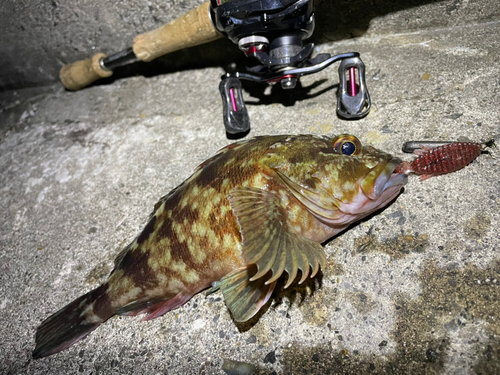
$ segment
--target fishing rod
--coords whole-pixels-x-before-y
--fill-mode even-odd
[[[361,118],[369,112],[371,104],[365,78],[365,67],[358,52],[350,52],[336,55],[320,54],[311,59],[314,44],[310,43],[304,45],[303,41],[311,36],[315,28],[314,0],[211,0],[159,28],[137,36],[130,48],[109,56],[99,53],[88,59],[65,65],[60,72],[60,78],[64,86],[70,90],[80,90],[99,79],[111,76],[115,68],[139,61],[148,62],[163,55],[182,49],[210,42],[222,37],[227,37],[243,51],[246,56],[253,59],[258,64],[246,68],[246,72],[234,72],[223,75],[219,87],[222,98],[224,124],[227,132],[233,134],[245,132],[250,128],[249,116],[243,99],[241,80],[248,80],[261,83],[272,84],[280,83],[283,89],[294,89],[301,76],[312,74],[320,71],[336,62],[341,61],[339,68],[339,87],[337,101],[337,112],[341,117],[350,119]]]

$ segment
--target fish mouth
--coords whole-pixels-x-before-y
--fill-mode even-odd
[[[407,183],[407,175],[403,173],[393,173],[397,166],[402,162],[400,158],[391,157],[386,161],[380,163],[369,171],[362,180],[360,186],[360,193],[351,208],[349,213],[354,214],[360,214],[367,215],[385,206],[398,196],[403,186]]]
[[[339,211],[328,219],[327,222],[336,225],[354,221],[354,218],[359,219],[364,217],[385,206],[398,196],[402,188],[407,182],[408,175],[401,173],[394,173],[395,168],[402,162],[399,158],[389,156],[386,161],[382,161],[370,170],[359,182],[359,190],[355,197],[349,202],[344,202],[337,200],[335,204]]]
[[[390,157],[385,161],[381,162],[370,170],[362,179],[360,182],[359,192],[351,202],[347,203],[341,203],[338,208],[345,214],[355,216],[359,219],[368,215],[379,209],[384,207],[391,201],[396,198],[407,181],[407,175],[403,173],[394,173],[395,168],[402,162],[399,158],[394,157]]]
[[[401,164],[402,160],[396,157],[392,157],[385,162],[380,163],[369,172],[363,179],[361,183],[361,189],[364,195],[371,200],[378,200],[388,189],[392,190],[395,188],[399,189],[407,183],[407,175],[403,173],[394,173],[394,171],[399,164]]]

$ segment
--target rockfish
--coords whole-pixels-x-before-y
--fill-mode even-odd
[[[160,199],[143,230],[116,258],[114,269],[105,283],[72,302],[45,320],[37,330],[34,358],[44,357],[68,348],[114,315],[128,315],[147,314],[143,320],[154,319],[184,304],[195,294],[211,286],[221,291],[234,320],[240,322],[250,320],[269,299],[278,279],[287,272],[286,288],[300,275],[299,283],[315,275],[327,260],[321,244],[354,222],[387,205],[399,194],[407,179],[405,173],[393,173],[400,160],[369,146],[363,146],[355,136],[341,135],[334,138],[321,138],[310,135],[289,136],[288,135],[258,137],[231,144],[200,165],[191,177]]]

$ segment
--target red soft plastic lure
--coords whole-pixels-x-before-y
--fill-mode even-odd
[[[426,146],[424,141],[419,149],[414,150],[415,154],[419,155],[416,159],[411,162],[402,162],[393,173],[413,173],[422,176],[422,180],[439,175],[454,172],[463,168],[472,162],[480,155],[489,152],[484,150],[487,147],[494,147],[494,139],[484,143],[466,142],[456,142],[442,145],[434,148]]]

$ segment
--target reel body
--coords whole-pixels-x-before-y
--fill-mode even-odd
[[[245,72],[228,73],[222,77],[219,88],[223,102],[223,114],[226,131],[233,134],[249,131],[250,121],[242,96],[241,79],[270,84],[280,83],[283,89],[294,89],[300,76],[318,72],[337,61],[342,60],[339,69],[339,88],[337,102],[337,113],[344,118],[361,118],[368,113],[371,105],[368,91],[366,85],[364,64],[355,52],[336,55],[320,54],[311,59],[314,44],[310,43],[304,45],[304,40],[312,35],[315,25],[313,0],[211,0],[210,12],[215,28],[239,47],[245,55],[257,61],[257,65],[247,68]]]

